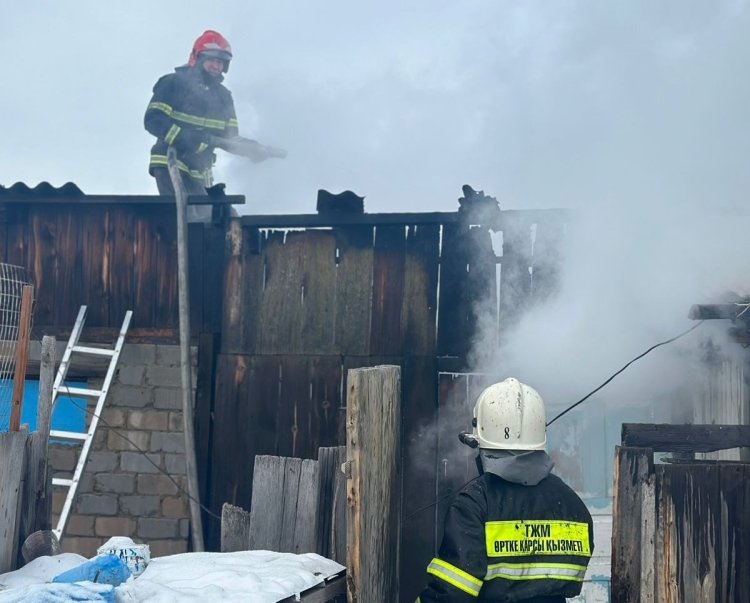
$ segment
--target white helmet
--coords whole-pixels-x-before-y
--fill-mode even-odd
[[[470,438],[475,441],[479,448],[497,450],[521,450],[525,451],[544,450],[546,445],[546,414],[543,400],[537,391],[512,377],[488,387],[479,395],[474,408],[473,432]]]

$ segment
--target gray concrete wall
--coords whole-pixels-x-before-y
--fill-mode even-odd
[[[135,542],[149,544],[152,557],[186,552],[188,547],[189,513],[187,497],[180,489],[186,490],[185,464],[180,389],[179,346],[128,343],[124,348],[119,360],[116,377],[110,390],[62,543],[65,551],[92,557],[98,547],[112,536],[130,536]],[[50,460],[55,470],[72,476],[80,446],[50,445]],[[54,526],[65,497],[65,489],[54,487],[53,520]],[[101,389],[102,379],[89,379],[89,387]],[[93,410],[96,401],[90,401],[88,408]],[[195,367],[196,350],[192,350]],[[65,343],[58,342],[61,351]]]

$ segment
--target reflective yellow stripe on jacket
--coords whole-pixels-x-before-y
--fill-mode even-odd
[[[476,597],[480,594],[483,582],[470,574],[438,558],[434,558],[429,565],[426,572],[442,580],[464,592]]]
[[[182,129],[178,126],[173,124],[170,128],[165,136],[164,140],[168,145],[172,145],[177,136]]]
[[[237,128],[238,124],[235,118],[227,120],[214,119],[197,116],[174,110],[170,105],[160,102],[150,102],[146,110],[157,110],[162,112],[173,119],[184,123],[198,127],[212,128],[218,130],[223,130],[229,127]]]
[[[210,181],[212,176],[211,169],[201,170],[190,169],[184,162],[177,160],[177,166],[180,171],[185,172],[191,177],[202,181],[206,186],[210,186]],[[168,160],[166,155],[151,154],[149,166],[168,167]]]
[[[514,580],[553,579],[583,582],[587,567],[581,565],[557,563],[499,563],[489,565],[485,579],[486,581],[498,578]]]

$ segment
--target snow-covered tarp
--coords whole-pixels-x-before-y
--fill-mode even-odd
[[[118,603],[128,603],[146,601],[153,603],[194,602],[207,603],[212,601],[254,603],[275,603],[285,598],[296,595],[343,571],[344,567],[333,561],[312,553],[299,555],[266,551],[244,551],[232,553],[188,553],[152,559],[145,571],[137,578],[132,578],[114,589],[114,600]],[[87,560],[79,556],[69,557],[65,554],[52,557],[41,557],[20,570],[0,576],[0,586],[7,589],[0,592],[0,603],[20,601],[39,601],[59,603],[90,600],[109,600],[103,588],[113,588],[88,582],[72,584],[44,584],[60,573]],[[81,598],[82,589],[89,589],[91,599]]]

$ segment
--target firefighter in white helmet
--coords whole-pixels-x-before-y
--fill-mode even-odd
[[[579,496],[559,478],[551,474],[553,464],[546,452],[546,419],[544,403],[537,391],[512,377],[485,389],[478,398],[474,407],[472,432],[458,435],[462,442],[478,450],[477,462],[480,476],[465,486],[456,498],[446,514],[443,540],[437,557],[432,560],[427,569],[429,583],[416,600],[420,603],[454,603],[476,601],[539,603],[560,603],[579,594],[593,547],[593,523],[589,512]]]

